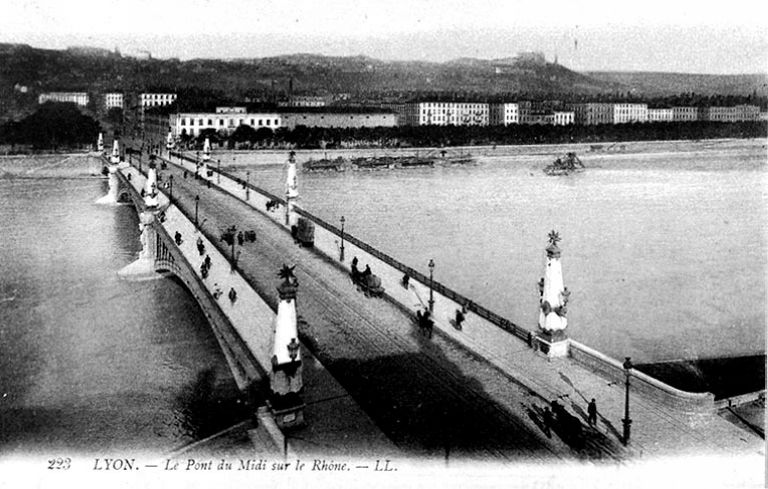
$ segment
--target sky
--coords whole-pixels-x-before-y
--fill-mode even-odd
[[[354,1],[350,0],[126,0],[3,0],[0,42],[26,43],[36,47],[58,49],[78,44],[119,50],[125,54],[136,54],[145,49],[160,58],[254,58],[301,52],[343,56],[364,55],[386,60],[444,61],[460,57],[493,58],[510,57],[521,51],[540,51],[551,61],[556,55],[561,63],[576,70],[654,71],[722,74],[768,72],[768,9],[766,0],[733,0],[728,2],[651,0],[632,2],[611,1],[427,0]]]

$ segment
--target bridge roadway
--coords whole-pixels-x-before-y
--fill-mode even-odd
[[[228,225],[237,224],[239,229],[257,231],[257,241],[244,247],[238,265],[263,291],[272,288],[275,267],[284,262],[297,263],[297,274],[301,283],[299,310],[307,324],[302,327],[303,338],[332,373],[394,441],[408,453],[439,454],[448,447],[452,454],[486,457],[547,459],[554,457],[595,459],[650,455],[688,455],[701,454],[749,456],[749,461],[763,460],[762,442],[715,415],[683,415],[637,395],[632,401],[633,441],[627,449],[619,444],[623,401],[623,386],[612,384],[568,359],[547,361],[521,343],[520,350],[510,352],[506,376],[438,334],[429,341],[415,331],[408,316],[387,301],[366,298],[356,291],[347,278],[335,265],[309,250],[296,247],[289,235],[273,222],[237,199],[191,178],[185,179],[173,164],[169,169],[174,175],[174,195],[190,214],[194,211],[194,195],[200,195],[200,218],[204,232],[215,239]],[[590,397],[598,398],[600,418],[597,428],[587,428],[589,442],[585,450],[575,453],[554,435],[548,439],[530,416],[548,400],[559,398],[575,413],[583,416]]]
[[[574,456],[569,448],[556,438],[549,438],[527,418],[525,410],[508,408],[543,400],[522,386],[511,382],[492,367],[437,334],[431,341],[416,331],[409,316],[386,300],[366,298],[339,269],[310,250],[298,247],[290,236],[267,218],[235,199],[190,177],[185,179],[177,168],[169,164],[169,170],[161,172],[165,182],[171,172],[174,176],[173,200],[191,215],[195,213],[195,196],[199,194],[198,217],[202,232],[215,242],[228,226],[235,224],[239,230],[256,230],[256,241],[239,246],[238,268],[264,295],[265,300],[276,306],[275,285],[276,272],[282,263],[296,264],[296,274],[300,284],[298,303],[302,338],[325,366],[394,443],[408,455],[444,456],[447,447],[450,456],[540,460]],[[580,455],[591,458],[601,458],[613,452],[602,447]]]

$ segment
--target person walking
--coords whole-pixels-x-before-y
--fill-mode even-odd
[[[596,401],[593,397],[588,406],[588,421],[591,426],[595,426],[597,422],[597,412]]]
[[[545,406],[543,412],[543,416],[542,414],[544,429],[545,433],[548,438],[551,438],[551,428],[553,423],[553,419],[552,412],[548,406]]]

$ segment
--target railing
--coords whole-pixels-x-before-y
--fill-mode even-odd
[[[427,286],[431,285],[432,290],[461,305],[465,305],[467,310],[471,311],[507,332],[512,334],[521,339],[527,341],[532,332],[514,323],[440,283],[435,281],[418,271],[402,263],[391,256],[381,251],[345,232],[343,236],[345,240],[394,268]],[[285,200],[234,175],[225,171],[209,167],[210,170],[234,181],[246,188],[246,187],[284,205]],[[301,208],[296,207],[295,212],[341,238],[341,230],[335,226]],[[196,159],[177,152],[170,152],[171,155],[193,163],[197,163]]]

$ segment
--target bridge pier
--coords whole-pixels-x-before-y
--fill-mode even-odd
[[[156,272],[156,263],[158,256],[158,238],[157,233],[154,227],[157,219],[155,211],[145,211],[139,213],[140,223],[139,221],[140,237],[142,248],[139,253],[137,260],[118,271],[118,275],[122,278],[129,281],[143,281],[155,279],[164,277],[163,275]]]
[[[108,191],[106,195],[96,200],[97,204],[118,204],[119,181],[116,173],[118,166],[111,164],[107,166],[109,172],[108,175]]]
[[[156,262],[158,258],[158,238],[156,229],[157,221],[157,215],[160,211],[158,207],[157,173],[154,161],[150,161],[147,178],[143,192],[143,198],[146,209],[139,213],[139,219],[140,239],[142,246],[138,259],[119,271],[118,275],[126,280],[139,281],[149,280],[163,277],[156,272]]]
[[[119,168],[124,167],[125,163],[121,161],[118,141],[114,140],[112,152],[109,158],[109,164],[107,165],[108,173],[108,191],[106,195],[96,200],[97,204],[113,205],[118,203],[119,199],[119,181],[116,173]],[[100,133],[99,144],[103,150],[103,141],[102,136]]]

